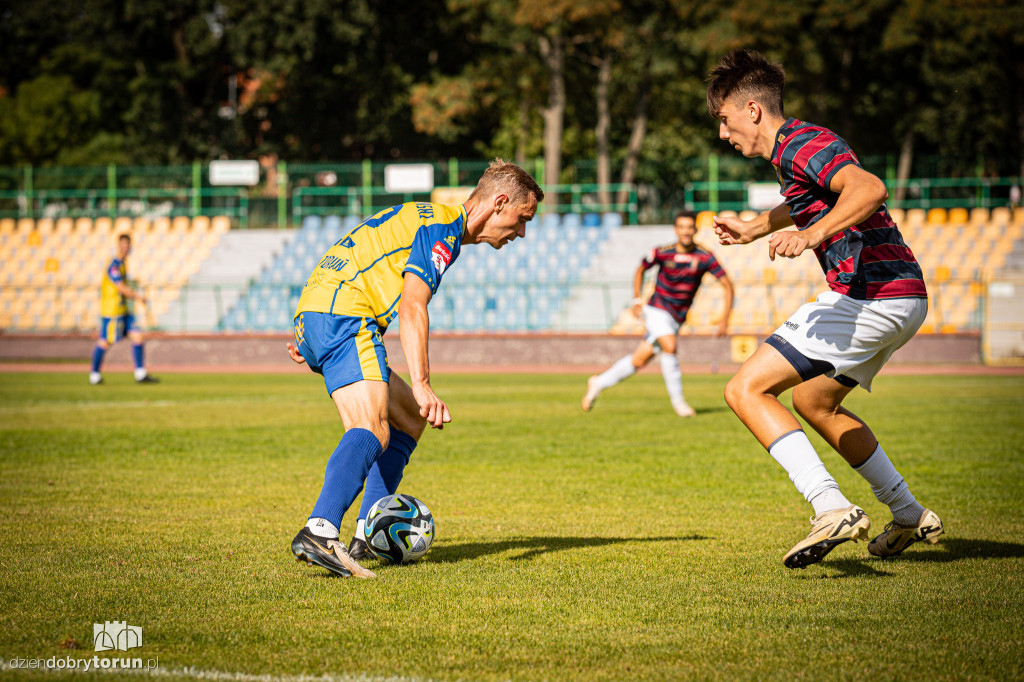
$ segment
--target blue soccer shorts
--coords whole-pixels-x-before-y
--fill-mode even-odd
[[[141,331],[136,324],[134,316],[129,314],[120,316],[100,318],[99,339],[104,340],[112,344],[122,339],[128,332],[137,332]]]
[[[297,347],[310,369],[323,376],[328,394],[333,393],[337,389],[362,380],[381,381],[387,382],[390,377],[390,370],[380,328],[373,317],[347,316],[314,312],[302,312],[294,319],[294,336]]]

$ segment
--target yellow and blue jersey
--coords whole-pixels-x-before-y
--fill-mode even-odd
[[[373,317],[384,331],[397,314],[405,273],[412,273],[421,278],[435,294],[444,273],[459,255],[467,217],[465,207],[422,202],[412,202],[395,206],[380,212],[349,231],[324,254],[306,282],[295,313],[314,312],[356,317]]]
[[[108,318],[120,317],[128,314],[128,310],[126,298],[119,291],[116,284],[121,283],[126,283],[127,279],[126,263],[121,259],[115,258],[107,265],[101,284],[101,317]]]

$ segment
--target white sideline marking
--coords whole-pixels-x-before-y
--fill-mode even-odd
[[[226,682],[432,682],[432,678],[420,678],[393,676],[349,675],[291,675],[257,674],[200,669],[193,667],[183,667],[179,668],[157,668],[152,670],[138,669],[91,669],[86,673],[82,668],[54,670],[37,670],[46,673],[60,673],[79,672],[84,674],[102,673],[106,674],[137,675],[149,677],[199,679]],[[0,672],[6,672],[12,669],[6,660],[0,658]]]

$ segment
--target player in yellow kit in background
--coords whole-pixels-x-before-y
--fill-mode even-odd
[[[306,283],[296,311],[293,343],[287,344],[291,359],[322,375],[344,425],[345,434],[327,463],[323,488],[308,521],[291,543],[296,559],[321,566],[341,576],[376,577],[356,561],[367,552],[358,527],[349,552],[339,538],[341,518],[366,483],[361,522],[374,501],[396,491],[406,465],[426,425],[439,429],[452,420],[449,409],[431,388],[427,348],[429,323],[427,306],[448,267],[458,258],[462,245],[487,243],[497,250],[526,233],[526,223],[533,218],[544,193],[533,178],[520,167],[497,159],[491,164],[464,205],[452,206],[422,202],[403,204],[384,210],[348,232],[323,256]],[[381,336],[396,316],[400,322],[399,335],[411,378],[409,384],[390,370]]]
[[[149,375],[146,369],[144,359],[143,335],[136,323],[134,315],[129,312],[127,300],[132,299],[140,301],[145,305],[148,299],[128,286],[126,259],[131,250],[131,237],[127,234],[121,234],[118,239],[116,256],[107,264],[101,286],[101,315],[98,341],[93,351],[91,369],[89,377],[90,384],[95,385],[102,383],[101,367],[106,352],[112,344],[127,336],[131,341],[134,366],[134,377],[137,383],[157,383],[158,379]]]

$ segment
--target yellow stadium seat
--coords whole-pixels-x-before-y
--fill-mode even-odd
[[[171,227],[171,221],[169,217],[158,217],[152,222],[152,231],[159,234],[165,234],[169,232]]]
[[[29,218],[22,218],[17,221],[16,231],[21,234],[26,234],[30,232],[34,231],[34,227],[35,221]]]
[[[943,208],[932,208],[927,211],[926,223],[931,224],[938,224],[947,222],[947,211]]]
[[[950,224],[962,224],[968,222],[968,213],[966,208],[953,208],[948,211],[947,222]]]
[[[1000,207],[996,207],[991,210],[990,219],[990,223],[997,225],[1004,226],[1011,222],[1010,208],[1003,206]]]
[[[96,235],[99,236],[105,235],[109,233],[113,230],[113,225],[111,219],[108,217],[97,217],[93,224],[93,229]]]
[[[88,235],[92,229],[92,220],[87,217],[80,217],[75,222],[74,232],[80,235]]]
[[[131,234],[132,223],[132,219],[126,216],[116,217],[113,226],[114,232],[118,234]]]
[[[190,219],[186,216],[177,216],[173,218],[171,228],[173,232],[183,233],[190,229]]]
[[[143,217],[137,217],[132,222],[132,235],[144,235],[148,233],[152,222],[147,218]]]
[[[1015,225],[1020,226],[1024,226],[1024,207],[1018,206],[1013,209],[1011,222]]]
[[[54,220],[47,218],[43,218],[36,221],[35,226],[35,231],[45,236],[53,232],[54,228]]]
[[[14,234],[16,231],[16,221],[12,218],[2,218],[0,221],[0,234]]]
[[[698,230],[703,229],[710,229],[712,226],[712,219],[715,214],[711,211],[702,211],[697,214],[696,221],[696,226]]]
[[[987,208],[980,207],[971,209],[969,219],[970,224],[979,224],[988,222],[989,218],[989,212]]]
[[[890,216],[899,227],[904,220],[905,214],[903,209],[893,208],[888,210]]]
[[[917,227],[924,224],[925,220],[925,213],[923,209],[915,208],[907,211],[906,214],[905,219],[908,225],[912,227]]]

